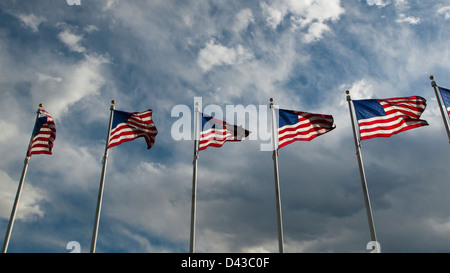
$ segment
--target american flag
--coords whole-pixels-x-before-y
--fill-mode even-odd
[[[243,138],[248,136],[251,132],[240,126],[232,125],[205,114],[202,114],[202,130],[200,136],[199,146],[199,150],[205,150],[208,146],[217,147],[221,147],[227,141],[241,141]]]
[[[404,131],[419,127],[428,125],[427,121],[419,119],[426,107],[426,100],[419,96],[412,96],[408,97],[381,99],[353,100],[355,110],[360,130],[360,134],[361,140],[379,137],[389,137]]]
[[[445,106],[447,109],[448,114],[450,115],[450,90],[446,89],[447,88],[438,87],[441,93]]]
[[[54,119],[50,116],[46,110],[40,109],[39,112],[40,116],[42,114],[44,115],[42,117],[38,117],[35,124],[27,155],[30,156],[34,154],[47,154],[52,155],[53,143],[56,137],[56,129]]]
[[[141,137],[145,138],[147,145],[147,149],[150,149],[153,145],[155,141],[155,138],[158,132],[153,122],[152,117],[152,110],[149,109],[143,112],[135,112],[131,113],[115,110],[114,109],[114,114],[113,119],[109,142],[108,149],[112,147],[116,146],[124,142],[130,141]]]
[[[279,111],[278,140],[280,148],[296,141],[309,141],[320,135],[327,133],[335,128],[333,125],[334,121],[333,117],[330,115],[315,114],[306,112],[297,111],[280,109]]]

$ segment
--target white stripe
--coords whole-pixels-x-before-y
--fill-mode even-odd
[[[394,128],[395,129],[387,130],[378,130],[370,132],[361,133],[361,137],[366,136],[374,135],[379,134],[391,134],[399,131],[405,127],[418,124],[422,124],[425,122],[421,121],[415,121],[413,122],[408,122],[404,123],[399,126]]]
[[[209,136],[202,136],[205,135],[209,134],[212,135],[223,135],[223,133],[226,133],[225,136],[227,135],[231,135],[230,131],[225,129],[209,129],[205,131],[202,131],[201,133],[201,137],[209,138]]]
[[[325,133],[329,130],[326,129],[322,129],[317,131],[311,132],[305,135],[296,135],[292,134],[293,136],[289,138],[286,138],[280,141],[279,140],[279,145],[281,145],[286,142],[297,139],[307,139],[314,135],[317,135]],[[286,135],[283,136],[286,137]]]
[[[402,122],[403,119],[399,118],[391,122],[383,123],[379,123],[367,125],[360,125],[360,129],[371,129],[376,128],[382,126],[382,127],[389,126],[393,126]],[[367,120],[361,120],[359,122],[364,122]]]
[[[383,101],[396,103],[400,102],[405,103],[416,103],[421,102],[425,103],[427,101],[418,97],[417,98],[413,98],[401,97],[403,98],[399,98],[393,99],[395,98],[387,99],[380,99],[380,101]]]
[[[33,141],[32,144],[32,146],[39,144],[44,145],[49,145],[49,142],[47,141]]]
[[[53,131],[49,128],[43,127],[41,127],[39,131],[39,133],[42,132],[51,132]]]
[[[48,147],[34,147],[30,149],[30,153],[38,151],[50,151],[50,148]]]
[[[412,115],[420,116],[423,111],[416,111],[408,108],[396,106],[389,106],[385,108],[384,109],[385,112],[390,111],[396,111],[394,110],[400,111],[404,111],[414,114]],[[403,114],[405,114],[404,112]]]
[[[207,146],[213,143],[216,144],[224,144],[227,140],[220,141],[214,140],[213,139],[208,141],[204,143],[202,143],[200,144],[199,147],[200,148]]]
[[[151,116],[140,118],[142,117],[132,116],[129,118],[137,122],[142,123],[144,121],[151,121],[152,119],[152,117]]]
[[[133,139],[137,138],[137,135],[124,135],[122,136],[121,136],[112,140],[110,140],[109,145],[113,144],[117,142],[121,142],[119,141],[129,139]]]
[[[138,131],[144,132],[152,134],[156,134],[157,132],[156,130],[144,129],[143,128],[130,126],[132,129],[128,128],[129,124],[123,123],[121,123],[116,126],[116,128],[111,132],[111,136],[113,136],[117,134],[121,134],[123,132],[133,132],[137,130]],[[119,127],[126,125],[127,127],[119,129]],[[155,128],[154,126],[153,128]]]
[[[208,136],[203,136],[199,139],[202,141],[203,140],[208,140],[210,139],[215,140],[213,139],[218,140],[223,140],[232,139],[234,136],[230,134],[222,135],[212,134]]]
[[[395,112],[385,116],[376,116],[371,118],[363,119],[358,120],[359,123],[364,122],[368,122],[381,121],[389,119],[395,117],[405,116],[406,115],[400,112]]]
[[[329,127],[329,125],[328,124],[324,124],[321,123],[317,124],[312,124],[306,127],[298,128],[294,131],[287,131],[283,133],[279,134],[279,138],[281,135],[281,137],[287,134],[301,133],[302,132],[307,131],[311,129],[315,130],[318,128]],[[278,129],[278,132],[281,132],[282,130],[289,129],[295,129],[300,123],[296,124],[298,125],[286,125]],[[325,128],[324,130],[326,130]]]

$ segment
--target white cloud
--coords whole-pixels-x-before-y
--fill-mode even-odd
[[[350,85],[346,85],[340,86],[339,90],[348,90],[350,91],[350,95],[352,99],[371,99],[374,93],[373,86],[371,83],[369,83],[367,79],[364,78],[360,80],[355,82]]]
[[[371,5],[375,5],[383,7],[391,3],[389,2],[391,1],[379,0],[367,0],[367,4],[373,6]]]
[[[63,82],[57,84],[53,84],[48,81],[37,86],[37,87],[41,92],[41,96],[46,98],[47,104],[56,118],[57,117],[66,112],[69,106],[86,97],[92,95],[98,95],[100,89],[106,82],[100,70],[102,65],[109,62],[109,60],[102,56],[96,56],[86,55],[84,60],[77,64],[69,66],[66,66],[57,79],[63,78]]]
[[[30,181],[25,180],[21,197],[16,216],[16,220],[17,219],[28,221],[32,220],[36,217],[43,217],[44,212],[38,204],[46,199],[46,195],[44,191],[38,188],[31,186]],[[18,181],[12,179],[10,177],[6,172],[0,170],[0,218],[9,219],[11,211],[17,191]]]
[[[422,20],[422,19],[417,17],[411,16],[407,16],[404,14],[400,14],[397,20],[396,21],[400,23],[408,23],[414,25],[419,24]]]
[[[450,6],[442,6],[444,7],[440,7],[437,11],[437,14],[442,15],[443,15],[446,20],[450,20]]]
[[[248,25],[255,22],[255,20],[252,12],[251,9],[243,9],[237,13],[235,17],[235,21],[233,26],[233,30],[237,33],[248,27]]]
[[[45,21],[45,18],[36,16],[33,14],[25,15],[27,14],[19,14],[21,15],[17,15],[17,16],[21,21],[23,25],[30,28],[33,32],[37,32],[40,24]]]
[[[85,27],[84,26],[84,31],[88,33],[91,33],[95,31],[99,31],[99,28],[94,25],[89,25]]]
[[[2,132],[0,135],[0,143],[6,143],[17,135],[18,131],[16,125],[15,125],[4,120],[0,120],[0,128],[2,128]]]
[[[422,19],[418,17],[412,16],[405,16],[404,12],[410,9],[410,5],[408,1],[409,0],[394,0],[394,5],[396,9],[399,13],[398,17],[396,21],[399,23],[408,23],[412,25],[414,25],[418,24],[422,22]],[[366,0],[368,5],[376,5],[380,7],[384,7],[392,3],[388,0]]]
[[[327,24],[328,21],[337,21],[344,10],[340,4],[340,0],[324,1],[326,0],[312,1],[278,0],[272,2],[271,1],[271,4],[262,3],[261,6],[263,14],[266,18],[267,24],[274,29],[278,26],[287,15],[290,15],[290,19],[294,29],[306,30],[306,34],[304,38],[304,42],[309,43],[316,41],[322,37],[323,33],[331,30]]]
[[[284,16],[286,11],[284,10],[275,8],[265,3],[262,3],[261,6],[263,13],[266,17],[267,23],[270,26],[275,29],[281,22]]]
[[[222,45],[218,43],[212,38],[198,54],[197,63],[205,72],[209,70],[214,66],[227,65],[240,64],[252,58],[252,54],[241,45],[239,45],[234,48],[229,48]]]
[[[306,43],[310,43],[315,41],[321,38],[323,33],[329,31],[330,31],[330,29],[327,24],[316,22],[311,24],[308,31],[303,37],[303,41]]]
[[[64,30],[58,34],[58,38],[67,46],[68,46],[70,50],[75,52],[82,53],[86,51],[86,48],[82,46],[79,44],[83,37],[72,33],[67,29]]]
[[[397,8],[405,10],[405,9],[409,9],[410,7],[409,3],[407,2],[410,0],[393,0],[395,1],[395,5]]]
[[[120,1],[118,0],[105,0],[104,3],[104,7],[101,9],[104,11],[111,9]]]
[[[61,82],[62,80],[62,78],[60,77],[55,77],[45,74],[37,72],[39,73],[37,73],[38,77],[38,82],[53,81],[57,82]]]

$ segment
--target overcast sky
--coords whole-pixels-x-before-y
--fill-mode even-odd
[[[0,237],[4,237],[39,102],[55,118],[57,135],[52,156],[34,155],[31,160],[8,252],[65,252],[68,241],[78,241],[83,252],[89,252],[111,99],[117,100],[116,109],[131,112],[153,109],[153,118],[159,132],[153,149],[147,150],[143,138],[110,149],[96,252],[189,252],[193,143],[189,140],[175,141],[171,134],[172,125],[180,118],[170,116],[175,105],[186,105],[193,111],[195,97],[202,97],[203,107],[214,104],[225,110],[226,105],[267,106],[272,96],[281,108],[334,115],[336,129],[309,142],[296,142],[281,149],[279,154],[281,194],[286,252],[365,252],[370,238],[345,92],[349,88],[353,99],[382,98],[417,95],[427,99],[427,108],[422,116],[431,125],[404,132],[394,136],[363,141],[362,150],[377,236],[383,252],[450,252],[450,147],[429,77],[434,74],[437,84],[450,89],[450,1],[397,0],[235,1],[210,0],[166,1],[81,0],[81,6],[70,6],[63,0],[27,1],[0,1],[0,104],[3,114],[0,118]],[[259,150],[262,139],[239,142],[226,144],[221,148],[210,148],[200,152],[198,169],[197,252],[278,252],[272,153]]]

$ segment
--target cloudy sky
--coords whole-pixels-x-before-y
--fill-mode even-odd
[[[169,1],[81,0],[81,6],[70,6],[63,0],[27,1],[0,1],[0,106],[3,111],[0,122],[0,237],[5,234],[38,104],[43,103],[56,122],[57,136],[52,156],[32,156],[8,252],[67,252],[67,242],[78,241],[83,252],[89,252],[111,99],[117,100],[116,109],[133,112],[154,109],[153,119],[159,131],[154,148],[147,150],[143,138],[110,149],[97,247],[97,252],[189,252],[193,144],[191,140],[176,141],[171,134],[172,126],[180,117],[171,115],[175,105],[185,105],[193,111],[194,97],[201,97],[203,106],[216,105],[225,111],[226,105],[267,106],[271,96],[281,108],[334,115],[337,129],[310,142],[296,142],[280,149],[280,180],[286,252],[365,252],[370,238],[345,92],[349,88],[354,99],[419,95],[427,99],[428,106],[422,117],[431,125],[390,137],[363,141],[362,148],[377,235],[383,252],[448,252],[450,248],[450,193],[449,144],[429,78],[433,74],[439,85],[450,88],[450,1],[396,0],[332,0],[296,1],[292,0],[230,1],[215,0]],[[197,252],[278,252],[272,153],[260,150],[264,132],[251,132],[259,137],[239,143],[226,143],[221,149],[211,148],[200,152],[198,185]]]

